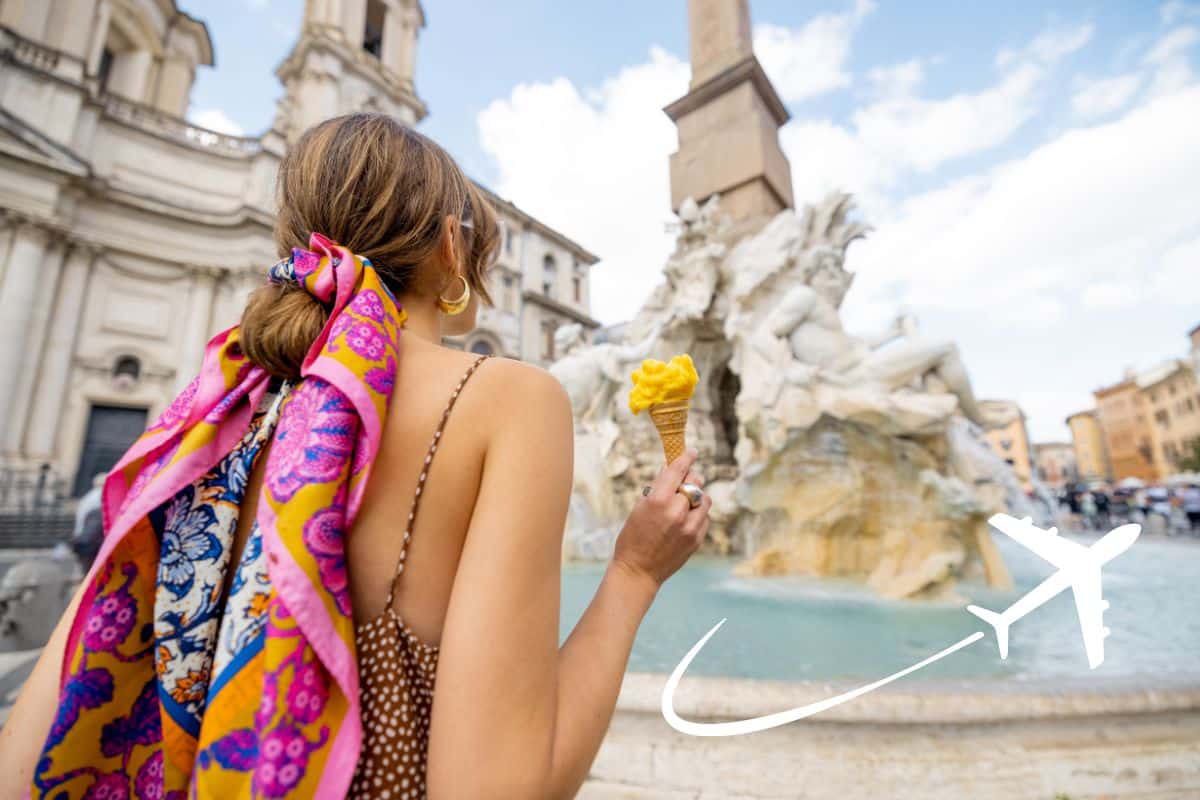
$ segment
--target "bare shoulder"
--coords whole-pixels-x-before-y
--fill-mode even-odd
[[[563,386],[548,372],[536,366],[516,360],[493,357],[483,362],[472,379],[471,404],[471,418],[485,455],[485,463],[493,468],[493,475],[503,474],[502,481],[533,481],[552,497],[568,495],[573,467],[574,421],[570,402]],[[514,491],[510,485],[505,492]]]
[[[477,371],[474,381],[478,383],[475,400],[484,400],[491,412],[488,416],[492,425],[526,425],[552,423],[571,418],[570,401],[561,383],[546,370],[529,363],[509,358],[493,357],[486,360]]]

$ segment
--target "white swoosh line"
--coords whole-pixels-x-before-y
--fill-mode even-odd
[[[673,697],[678,684],[689,665],[706,643],[727,620],[723,619],[704,635],[684,657],[670,676],[663,690],[661,708],[663,716],[672,728],[686,734],[711,737],[740,735],[762,731],[812,716],[864,695],[898,679],[917,671],[983,638],[985,633],[977,631],[938,653],[900,671],[874,682],[833,697],[781,712],[745,720],[717,723],[698,723],[682,719],[676,713],[673,706]]]

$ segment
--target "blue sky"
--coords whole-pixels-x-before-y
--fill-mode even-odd
[[[1029,415],[1035,441],[1066,437],[1063,416],[1090,404],[1091,389],[1119,380],[1126,366],[1142,369],[1186,353],[1185,332],[1200,321],[1200,208],[1193,199],[1200,180],[1200,121],[1200,6],[1183,2],[1073,2],[939,3],[892,0],[823,2],[751,0],[757,54],[794,115],[780,137],[791,160],[798,203],[814,202],[833,187],[851,191],[876,233],[851,249],[846,266],[859,274],[842,314],[851,330],[883,326],[901,305],[919,315],[925,336],[957,340],[981,397],[1016,397]],[[674,130],[659,109],[687,88],[686,4],[681,0],[588,2],[425,0],[428,23],[419,43],[417,89],[432,111],[420,128],[447,146],[471,174],[604,257],[592,274],[593,312],[607,323],[630,317],[657,280],[669,246],[666,157],[674,148]],[[257,134],[269,124],[280,88],[272,73],[297,36],[303,0],[211,0],[180,4],[210,24],[218,67],[200,73],[193,95],[192,118]]]
[[[481,181],[494,182],[497,168],[480,148],[476,119],[480,111],[519,84],[565,77],[580,86],[595,86],[625,66],[643,61],[652,46],[659,46],[685,60],[687,56],[686,0],[611,0],[605,3],[567,3],[529,0],[499,3],[470,0],[425,0],[428,27],[422,32],[418,55],[418,91],[432,111],[420,128],[450,149]],[[928,85],[933,93],[951,92],[990,78],[996,47],[1019,47],[1054,22],[1092,21],[1097,27],[1089,52],[1080,54],[1078,65],[1104,71],[1118,58],[1132,31],[1152,31],[1159,22],[1159,7],[1151,2],[1058,2],[971,3],[896,1],[879,5],[857,35],[849,66],[861,72],[914,57],[938,56],[942,61],[929,71]],[[256,134],[268,127],[281,89],[272,72],[292,46],[299,29],[304,0],[186,0],[179,5],[207,22],[216,48],[217,68],[200,72],[193,94],[194,108],[221,108],[245,133]],[[820,14],[844,10],[850,3],[753,0],[754,23],[797,27]],[[794,115],[844,115],[854,110],[854,92],[825,95],[791,107]]]

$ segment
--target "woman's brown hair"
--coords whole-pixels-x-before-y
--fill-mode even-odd
[[[416,271],[439,247],[447,217],[470,220],[470,227],[460,228],[460,247],[465,255],[464,276],[473,291],[490,304],[485,275],[500,241],[496,213],[480,190],[439,145],[391,117],[374,113],[357,113],[327,120],[306,131],[283,158],[277,178],[278,210],[274,237],[281,258],[296,248],[306,248],[314,231],[370,260],[389,289],[398,297],[418,285],[436,292],[446,276],[420,276]],[[276,377],[296,379],[306,353],[328,320],[328,309],[297,285],[267,283],[252,294],[242,315],[240,340],[245,356]]]

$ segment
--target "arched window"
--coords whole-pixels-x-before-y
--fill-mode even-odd
[[[376,58],[382,58],[384,30],[387,8],[381,0],[368,0],[366,18],[364,28],[363,49]]]
[[[546,254],[543,260],[543,270],[542,279],[543,295],[552,296],[554,288],[557,282],[557,264],[552,254]]]
[[[125,355],[117,358],[114,363],[112,370],[112,378],[117,379],[124,378],[132,382],[136,382],[140,377],[141,366],[140,361],[137,357],[129,355]]]
[[[493,355],[495,350],[491,343],[485,339],[479,339],[470,345],[470,351],[477,354],[484,355]]]

